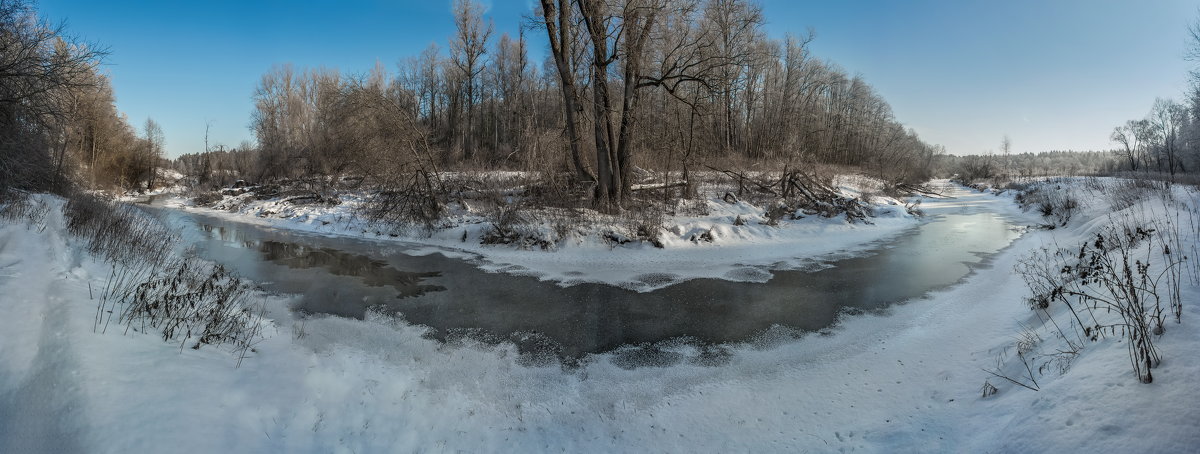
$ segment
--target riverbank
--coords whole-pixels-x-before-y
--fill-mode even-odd
[[[493,219],[484,209],[458,206],[431,232],[388,233],[354,214],[363,201],[360,195],[344,194],[336,205],[318,204],[295,205],[284,198],[257,200],[249,194],[229,196],[208,206],[199,206],[192,199],[178,195],[156,200],[155,204],[240,222],[319,235],[348,236],[406,245],[407,253],[417,255],[437,253],[471,260],[484,270],[530,276],[568,286],[583,283],[603,283],[646,292],[691,279],[708,278],[761,283],[771,275],[757,270],[766,268],[775,270],[812,269],[831,259],[859,253],[918,226],[922,218],[909,208],[935,209],[943,198],[917,197],[907,201],[879,195],[862,196],[878,189],[878,181],[860,177],[836,178],[837,189],[844,197],[859,198],[873,216],[853,223],[844,216],[825,217],[798,211],[771,225],[765,215],[768,209],[740,199],[731,203],[719,197],[697,200],[698,206],[658,220],[653,236],[659,244],[639,239],[632,221],[588,211],[565,228],[548,215],[523,227],[525,237],[545,239],[536,244],[491,244],[483,240],[494,227]],[[935,187],[952,191],[954,187],[944,180],[935,182]],[[962,195],[976,197],[967,191],[960,191]]]
[[[425,337],[425,328],[377,315],[363,321],[334,317],[296,318],[285,296],[258,295],[274,327],[238,369],[235,357],[219,349],[182,350],[151,335],[92,332],[95,307],[88,290],[103,286],[110,270],[88,257],[64,231],[61,217],[51,210],[43,224],[0,222],[0,334],[0,452],[250,452],[535,451],[616,452],[845,451],[868,452],[1187,452],[1200,445],[1200,404],[1190,386],[1200,374],[1200,357],[1189,353],[1200,347],[1200,289],[1193,283],[1182,286],[1183,316],[1156,340],[1164,358],[1152,384],[1139,384],[1130,370],[1124,342],[1115,337],[1088,343],[1065,371],[1037,375],[1039,392],[1006,383],[987,374],[1026,328],[1034,327],[1043,339],[1054,338],[1023,302],[1030,293],[1013,268],[1041,246],[1075,247],[1115,220],[1125,218],[1186,220],[1196,210],[1197,193],[1175,186],[1168,201],[1151,194],[1119,209],[1082,181],[1061,181],[1046,190],[1067,191],[1078,207],[1064,225],[1030,231],[958,285],[880,312],[848,317],[826,334],[772,338],[725,346],[729,361],[716,367],[686,362],[669,367],[621,368],[616,354],[596,355],[574,369],[521,364],[512,344],[489,345],[462,339],[448,345]],[[998,211],[1021,212],[1007,197],[978,193],[980,198],[959,201],[996,204]],[[1180,250],[1194,251],[1200,238],[1185,228]],[[989,379],[999,392],[981,398],[981,386]]]

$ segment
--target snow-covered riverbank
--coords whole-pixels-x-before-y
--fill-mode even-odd
[[[868,205],[874,214],[867,222],[849,222],[843,215],[830,218],[797,212],[797,219],[780,220],[778,225],[766,225],[765,208],[740,200],[732,204],[717,198],[702,201],[704,214],[682,215],[665,218],[658,236],[661,248],[634,238],[627,221],[599,218],[594,222],[574,226],[565,233],[556,232],[552,219],[527,225],[531,236],[547,239],[551,249],[500,244],[482,244],[481,239],[492,226],[487,216],[477,210],[457,209],[432,234],[389,235],[354,215],[362,197],[345,194],[337,205],[294,205],[283,199],[256,200],[248,194],[242,197],[228,197],[211,208],[197,206],[187,197],[175,196],[155,202],[168,207],[240,222],[323,235],[337,235],[404,243],[411,246],[408,253],[419,255],[438,253],[472,259],[484,270],[533,276],[564,285],[592,282],[612,284],[644,292],[689,279],[712,278],[759,283],[771,276],[761,269],[802,269],[824,266],[825,261],[861,252],[872,246],[916,227],[921,219],[908,211],[904,201],[882,196],[872,196]],[[840,178],[838,189],[848,197],[857,197],[867,190],[861,186],[874,182],[868,179]],[[922,197],[923,209],[936,208],[941,199]],[[985,197],[965,190],[956,192],[968,197]],[[939,187],[953,188],[942,180]]]
[[[1197,207],[1197,193],[1176,186],[1170,203],[1148,198],[1119,209],[1078,182],[1063,182],[1057,190],[1071,190],[1079,209],[1064,227],[1029,232],[961,284],[878,313],[849,317],[827,335],[759,339],[746,344],[726,346],[730,361],[718,367],[684,363],[669,367],[620,368],[609,354],[595,356],[576,369],[522,366],[512,345],[443,345],[422,336],[424,329],[380,316],[363,321],[324,316],[300,322],[287,309],[286,297],[260,295],[275,326],[238,369],[230,353],[217,349],[183,350],[152,335],[92,332],[95,304],[88,289],[102,287],[110,270],[92,259],[64,234],[62,215],[51,209],[43,227],[0,221],[0,383],[0,452],[539,452],[798,452],[1190,452],[1200,447],[1200,400],[1190,388],[1200,374],[1200,310],[1200,289],[1189,280],[1182,289],[1182,324],[1171,325],[1157,341],[1164,357],[1153,384],[1139,384],[1130,371],[1125,345],[1116,337],[1088,344],[1065,372],[1039,375],[1040,392],[993,380],[1000,392],[984,399],[979,391],[998,358],[1036,318],[1023,302],[1029,293],[1013,266],[1043,245],[1076,246],[1116,217],[1166,218]],[[1013,216],[1023,216],[1007,196],[965,194],[959,202],[988,204]],[[1196,248],[1198,238],[1192,232],[1182,237],[1185,250]]]

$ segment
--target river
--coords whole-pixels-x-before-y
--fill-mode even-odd
[[[711,363],[720,364],[723,344],[753,341],[767,333],[793,335],[822,330],[834,324],[839,316],[886,308],[958,282],[1022,234],[1024,227],[992,210],[977,195],[969,201],[945,200],[930,205],[926,218],[909,231],[857,253],[806,270],[769,270],[774,276],[765,283],[738,282],[715,279],[694,279],[645,293],[603,284],[582,284],[565,287],[533,277],[485,272],[468,260],[437,254],[415,256],[404,253],[413,246],[393,241],[324,236],[267,228],[187,211],[157,208],[169,223],[184,231],[184,237],[201,257],[219,262],[270,291],[296,295],[293,310],[306,314],[362,318],[370,308],[401,316],[407,322],[431,327],[429,335],[443,341],[465,336],[490,342],[510,341],[536,362],[556,359],[567,362],[628,345],[643,346],[628,361],[630,367],[672,362],[653,346],[665,342],[687,342],[712,352]],[[950,189],[954,194],[969,195],[964,189]]]

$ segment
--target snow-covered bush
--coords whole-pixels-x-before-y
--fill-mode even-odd
[[[1113,211],[1119,211],[1130,207],[1145,199],[1152,197],[1159,197],[1169,201],[1171,197],[1170,183],[1142,178],[1122,178],[1114,180],[1111,184],[1102,186],[1100,190],[1105,197]]]
[[[224,196],[222,193],[213,191],[197,192],[192,198],[192,203],[198,206],[210,206],[222,200]]]
[[[141,333],[156,332],[165,341],[179,340],[181,347],[191,341],[192,346],[232,344],[241,359],[261,335],[261,314],[253,312],[246,303],[248,288],[241,280],[220,266],[188,255],[180,256],[174,247],[179,238],[158,219],[132,205],[110,202],[80,192],[69,198],[63,209],[68,231],[85,242],[87,251],[112,264],[110,276],[99,297],[94,322],[94,330],[105,331],[115,316],[117,324]]]
[[[440,176],[436,173],[422,170],[403,172],[390,176],[377,187],[378,191],[363,203],[357,213],[373,223],[384,227],[391,232],[404,231],[419,225],[427,233],[434,231],[438,222],[445,213],[445,206],[442,197],[446,191]]]
[[[1079,209],[1079,202],[1068,185],[1047,183],[1031,186],[1016,196],[1016,200],[1024,209],[1035,208],[1042,216],[1054,221],[1050,226],[1065,226]]]
[[[663,207],[656,204],[644,206],[629,211],[626,216],[629,230],[635,239],[648,242],[658,248],[663,248],[662,237],[663,227],[666,221],[666,214],[663,209]]]
[[[553,248],[556,239],[547,237],[549,233],[538,227],[540,222],[529,214],[520,204],[497,200],[492,207],[488,210],[487,217],[490,223],[490,228],[484,231],[481,237],[481,244],[503,244],[514,245],[523,249],[538,248],[545,250]]]

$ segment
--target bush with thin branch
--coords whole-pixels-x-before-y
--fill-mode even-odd
[[[42,224],[49,209],[49,207],[43,200],[32,198],[28,192],[11,189],[6,190],[0,187],[0,219],[4,219],[12,221],[25,220],[37,224]]]
[[[1073,317],[1072,327],[1076,338],[1096,341],[1109,337],[1125,338],[1132,367],[1140,381],[1148,383],[1153,380],[1151,369],[1160,364],[1161,355],[1153,340],[1165,331],[1164,321],[1168,314],[1179,314],[1182,301],[1178,298],[1179,274],[1173,272],[1186,258],[1171,253],[1163,240],[1156,236],[1157,229],[1149,225],[1128,222],[1112,225],[1075,249],[1041,250],[1021,262],[1017,267],[1033,294],[1027,301],[1031,308],[1049,315],[1047,309],[1057,302],[1066,306]],[[1050,319],[1064,337],[1069,337],[1059,324]],[[1161,265],[1155,267],[1151,262],[1159,254]]]
[[[178,341],[181,349],[190,343],[192,349],[199,349],[203,345],[231,345],[238,356],[238,365],[262,337],[263,315],[261,308],[253,310],[248,303],[249,286],[221,266],[192,256],[171,259],[164,268],[141,265],[122,266],[114,263],[108,283],[101,293],[94,321],[94,331],[105,332],[116,314],[116,323],[125,329],[145,333],[155,332],[166,342]]]
[[[178,239],[159,219],[132,205],[113,203],[88,194],[76,193],[68,200],[63,209],[68,231],[84,241],[89,252],[110,264],[110,275],[99,297],[94,318],[94,330],[104,332],[113,321],[129,330],[145,333],[155,332],[165,341],[179,341],[181,350],[188,342],[195,350],[204,345],[232,345],[239,358],[238,365],[262,336],[262,311],[250,309],[248,285],[223,267],[198,258],[186,252],[181,255],[174,250]]]
[[[178,240],[177,236],[152,215],[130,204],[114,203],[86,193],[77,193],[68,198],[63,211],[66,218],[68,232],[85,240],[88,252],[124,265],[145,262],[160,264],[167,260]]]
[[[1052,185],[1048,183],[1029,187],[1018,195],[1015,200],[1025,209],[1034,208],[1043,216],[1054,222],[1048,226],[1051,228],[1055,226],[1065,226],[1077,212],[1080,206],[1080,202],[1069,187],[1059,184]]]

